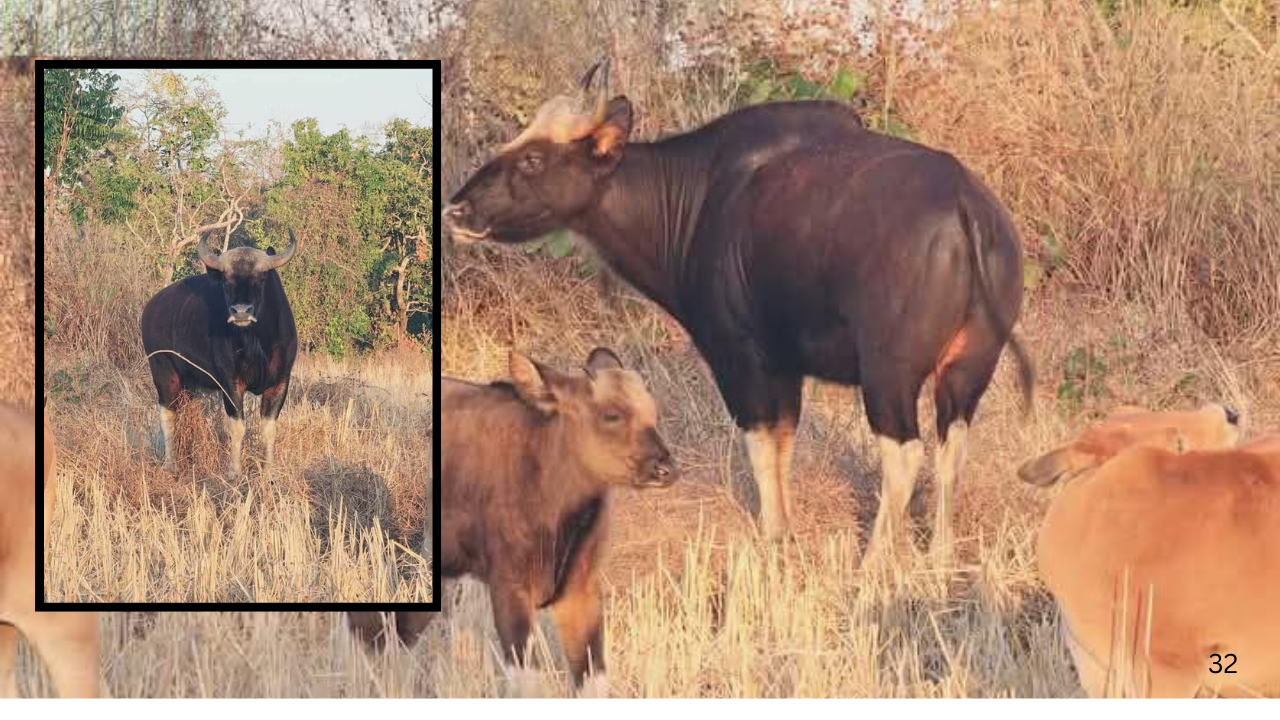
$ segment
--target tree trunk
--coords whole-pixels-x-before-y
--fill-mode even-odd
[[[403,341],[407,335],[408,303],[405,297],[405,277],[408,265],[411,259],[412,255],[405,255],[398,267],[395,297],[395,307],[397,318],[397,342]]]

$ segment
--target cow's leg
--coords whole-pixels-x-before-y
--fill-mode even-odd
[[[18,629],[12,625],[0,623],[0,698],[19,698],[15,667],[16,662]]]
[[[1001,345],[989,329],[979,324],[964,327],[949,346],[962,348],[954,358],[944,356],[944,363],[935,373],[935,396],[937,431],[941,445],[935,459],[937,485],[936,492],[937,498],[933,534],[930,551],[936,561],[946,561],[952,554],[955,493],[961,466],[965,458],[968,431],[980,399],[989,384],[998,361]]]
[[[265,451],[265,462],[268,467],[274,463],[274,447],[277,429],[277,421],[287,395],[289,380],[287,379],[281,383],[266,390],[261,397],[261,414],[263,422],[263,436]]]
[[[1093,659],[1093,655],[1077,642],[1075,634],[1070,628],[1065,617],[1062,617],[1060,627],[1061,637],[1070,654],[1080,682],[1087,696],[1091,698],[1102,698],[1106,696],[1108,669],[1101,665]]]
[[[924,376],[917,377],[906,368],[891,368],[884,371],[866,374],[863,396],[870,426],[877,437],[881,455],[882,479],[880,498],[867,555],[873,558],[893,549],[900,539],[911,540],[906,531],[908,506],[923,459],[923,447],[919,435],[916,401]]]
[[[760,500],[760,518],[764,537],[771,541],[782,540],[790,531],[794,507],[790,476],[795,434],[801,407],[802,378],[773,378],[750,387],[746,392],[752,394],[751,401],[740,399],[730,406],[744,431],[745,442]]]
[[[505,582],[490,583],[490,597],[500,643],[505,659],[508,694],[518,697],[535,696],[542,685],[536,669],[529,667],[529,641],[536,616],[536,608],[528,592],[517,583]]]
[[[31,613],[22,624],[22,629],[47,666],[60,697],[91,698],[101,695],[99,671],[99,630],[97,613],[78,612],[74,613]]]

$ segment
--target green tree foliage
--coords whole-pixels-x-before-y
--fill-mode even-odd
[[[119,76],[93,69],[71,68],[44,69],[45,92],[42,125],[44,157],[54,181],[47,183],[46,203],[55,202],[55,188],[69,189],[75,187],[85,165],[92,155],[119,136],[119,122],[124,113],[123,106],[116,104],[116,85]]]
[[[433,130],[397,119],[385,126],[386,141],[380,146],[343,130],[324,136],[313,118],[296,122],[282,150],[284,178],[267,192],[266,218],[295,227],[305,246],[285,284],[292,300],[298,307],[300,342],[340,356],[350,349],[383,345],[413,337],[423,337],[431,332],[432,192]]]
[[[153,274],[157,288],[203,270],[195,255],[196,241],[206,232],[213,247],[250,246],[283,250],[291,227],[300,241],[299,252],[282,275],[298,324],[301,346],[335,355],[407,341],[429,342],[431,331],[434,130],[399,119],[387,123],[380,138],[359,137],[344,129],[326,136],[315,119],[300,120],[274,141],[228,137],[223,124],[226,112],[219,96],[203,78],[188,78],[170,71],[152,71],[135,94],[126,99],[131,113],[95,114],[97,144],[84,141],[67,159],[87,169],[65,175],[75,189],[75,203],[63,207],[80,222],[97,222],[122,229],[117,235]],[[46,111],[46,133],[61,126],[55,107]]]

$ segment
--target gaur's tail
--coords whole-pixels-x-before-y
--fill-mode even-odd
[[[1030,414],[1033,409],[1034,365],[1030,357],[1017,334],[1012,331],[1013,322],[1004,316],[1002,311],[995,301],[984,257],[979,224],[970,211],[963,196],[958,201],[961,224],[969,245],[972,266],[978,277],[978,294],[984,309],[995,325],[999,333],[1008,337],[1008,342],[1018,369],[1018,382],[1022,395],[1022,409],[1025,414]]]

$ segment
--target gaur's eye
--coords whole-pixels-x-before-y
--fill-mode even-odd
[[[542,171],[544,164],[544,159],[542,153],[535,151],[528,151],[517,160],[517,167],[520,172],[526,175],[534,175]]]
[[[602,421],[607,424],[616,424],[622,421],[623,417],[622,414],[616,411],[605,411],[601,416]]]

